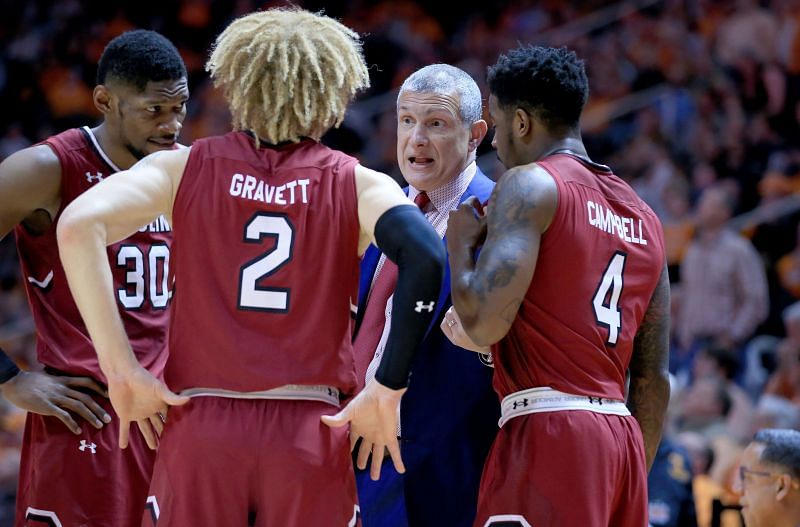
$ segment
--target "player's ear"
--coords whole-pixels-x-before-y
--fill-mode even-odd
[[[101,84],[96,86],[93,91],[93,101],[96,108],[104,115],[112,114],[113,102],[113,95],[106,85]]]
[[[531,116],[524,108],[517,108],[514,112],[514,116],[512,128],[513,133],[520,137],[523,137],[529,134],[533,125]]]

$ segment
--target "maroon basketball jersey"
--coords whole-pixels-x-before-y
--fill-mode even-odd
[[[631,358],[633,341],[660,276],[665,258],[662,229],[658,218],[630,187],[604,166],[585,163],[575,156],[560,153],[537,163],[555,179],[558,191],[558,204],[552,223],[542,237],[538,259],[532,281],[509,333],[494,346],[495,371],[494,386],[501,397],[523,389],[547,386],[566,393],[623,399],[626,372]]]
[[[252,137],[241,131],[194,142],[173,206],[175,241],[173,249],[176,286],[170,333],[171,356],[166,368],[165,380],[173,390],[201,387],[243,391],[265,390],[288,384],[329,385],[348,393],[355,384],[354,362],[351,344],[350,300],[357,283],[359,226],[354,170],[357,160],[308,139],[297,143],[256,147]]]
[[[29,300],[36,327],[38,360],[46,366],[74,375],[87,375],[104,382],[90,338],[69,290],[58,252],[56,230],[59,212],[49,229],[41,235],[33,235],[21,224],[15,229],[17,246]],[[112,271],[115,291],[121,316],[132,347],[141,364],[155,374],[161,375],[166,359],[166,335],[168,327],[167,307],[171,296],[171,285],[168,281],[171,237],[170,227],[162,216],[127,239],[108,247],[107,251]],[[61,167],[61,211],[78,196],[103,179],[119,170],[105,154],[89,128],[69,129],[44,141],[57,154]]]

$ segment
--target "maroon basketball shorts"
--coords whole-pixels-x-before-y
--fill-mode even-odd
[[[112,421],[99,430],[85,421],[76,419],[82,430],[81,435],[74,435],[58,418],[31,414],[27,417],[22,454],[16,510],[15,526],[46,527],[102,527],[138,525],[141,519],[156,453],[149,449],[140,433],[133,426],[129,447],[122,451],[118,446],[119,422],[108,400],[96,397],[97,402],[112,416]]]
[[[347,428],[331,429],[320,421],[321,415],[332,415],[338,410],[333,406],[322,402],[211,397],[195,397],[185,406],[171,408],[161,441],[142,525],[164,527],[280,526],[285,527],[351,527],[359,525],[356,489]]]
[[[501,429],[492,448],[482,476],[475,527],[563,527],[570,526],[593,527],[642,527],[647,525],[647,478],[645,457],[641,432],[636,420],[630,416],[606,415],[583,410],[558,411],[521,415],[507,421]]]

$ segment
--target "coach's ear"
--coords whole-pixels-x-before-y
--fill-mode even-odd
[[[468,149],[471,152],[477,149],[485,137],[488,130],[488,125],[485,120],[481,119],[473,123],[470,128],[470,139]]]

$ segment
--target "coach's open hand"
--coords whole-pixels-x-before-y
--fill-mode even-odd
[[[384,386],[373,379],[344,409],[334,416],[322,416],[322,422],[331,427],[340,427],[350,423],[351,450],[361,437],[362,441],[357,458],[357,467],[365,470],[368,457],[373,453],[370,473],[371,479],[377,481],[380,476],[380,471],[384,456],[384,451],[388,449],[397,473],[404,473],[405,469],[401,457],[399,445],[397,438],[399,407],[400,401],[406,389],[393,390]]]
[[[124,449],[128,446],[130,423],[136,422],[148,445],[152,450],[158,446],[156,436],[160,436],[163,429],[164,418],[170,405],[182,405],[190,401],[189,397],[178,395],[169,390],[166,385],[137,363],[133,368],[121,375],[108,375],[108,391],[111,402],[119,417],[120,423],[119,446]]]

